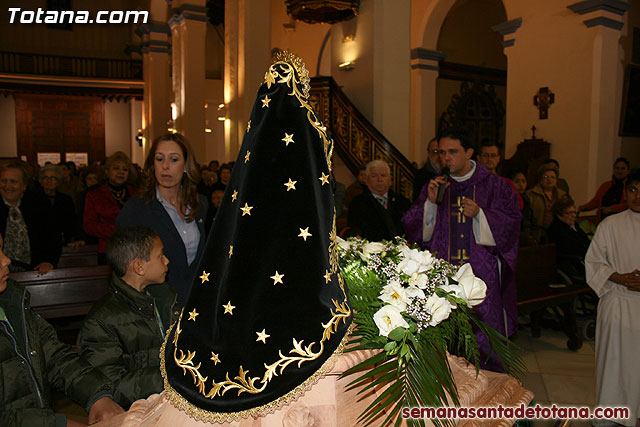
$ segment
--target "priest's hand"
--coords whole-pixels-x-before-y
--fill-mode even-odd
[[[447,179],[443,176],[437,176],[429,182],[427,189],[428,193],[428,200],[432,203],[436,204],[437,200],[438,191],[441,184],[446,184],[448,187]]]
[[[91,407],[89,411],[89,425],[112,417],[124,412],[123,408],[115,402],[109,397],[104,397],[97,400]]]
[[[480,209],[477,203],[473,200],[466,197],[463,197],[461,203],[463,207],[463,214],[464,216],[469,218],[473,218],[478,214]]]
[[[609,279],[615,283],[619,284],[623,286],[632,291],[640,292],[640,271],[637,269],[632,272],[623,274],[617,273],[612,273]]]

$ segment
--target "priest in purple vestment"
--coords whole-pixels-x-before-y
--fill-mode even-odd
[[[471,160],[474,151],[470,135],[465,129],[452,127],[444,131],[439,138],[439,148],[443,154],[444,165],[451,171],[448,179],[443,176],[436,177],[423,187],[421,193],[413,207],[404,215],[402,221],[408,240],[430,250],[438,257],[457,265],[470,263],[475,274],[487,283],[487,296],[483,303],[475,307],[476,313],[481,320],[506,336],[511,336],[517,328],[516,292],[514,278],[514,273],[517,257],[521,217],[516,193],[501,177],[488,171],[484,166]],[[499,371],[504,370],[494,356],[485,361],[490,353],[490,346],[485,336],[477,332],[481,353],[483,368]],[[447,185],[441,204],[436,205],[438,189],[441,184]]]

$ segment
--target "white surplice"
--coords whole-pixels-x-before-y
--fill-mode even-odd
[[[585,259],[587,279],[589,285],[600,297],[597,312],[596,341],[596,396],[598,406],[627,406],[631,416],[627,419],[613,419],[617,422],[627,426],[635,426],[640,412],[640,367],[638,353],[640,349],[640,292],[630,291],[623,286],[607,280],[615,272],[620,274],[629,273],[640,268],[640,213],[628,210],[606,218],[598,227]]]

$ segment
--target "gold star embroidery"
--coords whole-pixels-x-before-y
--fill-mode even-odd
[[[210,359],[211,360],[215,363],[213,364],[216,365],[221,362],[218,354],[211,352],[212,356]]]
[[[251,153],[251,152],[247,150],[246,155],[245,153],[244,163],[247,163],[249,160]]]
[[[293,134],[290,135],[285,132],[285,137],[281,139],[281,140],[285,142],[285,143],[287,147],[289,143],[294,143],[293,136]]]
[[[325,175],[323,171],[322,174],[323,175],[319,178],[318,178],[322,183],[322,185],[324,185],[328,183],[329,175]]]
[[[290,177],[288,181],[288,182],[283,184],[287,187],[287,192],[290,190],[296,190],[295,185],[298,182],[296,181],[292,181]]]
[[[230,245],[228,254],[229,260],[233,254],[233,245]]]
[[[247,125],[246,132],[248,133],[250,131],[251,127],[251,120],[249,120]]]
[[[202,279],[202,284],[206,283],[205,282],[205,281],[209,281],[209,275],[211,274],[204,271],[200,277],[201,281]]]
[[[302,237],[306,243],[307,236],[308,237],[312,236],[312,234],[308,232],[309,228],[309,227],[304,228],[306,229],[299,228],[300,232],[301,233],[297,236],[300,237]]]
[[[283,284],[282,278],[284,277],[284,274],[280,274],[276,271],[274,276],[270,276],[270,277],[274,282],[274,286],[278,283]]]
[[[324,276],[324,277],[327,284],[331,281],[331,274],[327,269]]]
[[[245,203],[245,206],[239,209],[243,212],[242,215],[243,216],[247,215],[245,214],[251,215],[251,214],[250,210],[254,208],[247,205],[249,204]]]
[[[233,315],[233,309],[237,308],[236,307],[231,305],[231,304],[230,300],[227,304],[222,306],[224,309],[224,313],[222,314],[228,314],[226,313]]]
[[[262,108],[269,108],[269,104],[271,100],[267,95],[266,95],[264,99],[261,100],[262,104]]]
[[[232,201],[233,202],[235,202],[237,198],[238,194],[238,191],[236,190],[234,190],[232,196],[231,195]]]
[[[195,307],[192,312],[189,312],[189,316],[188,320],[191,321],[191,320],[195,322],[196,318],[199,314],[196,310]]]
[[[265,345],[266,343],[266,339],[270,337],[271,336],[267,334],[265,329],[264,328],[261,332],[257,332],[255,333],[259,336],[258,337],[256,340],[256,342],[258,341],[262,341]]]

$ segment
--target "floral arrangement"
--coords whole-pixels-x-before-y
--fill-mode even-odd
[[[356,237],[346,240],[338,239],[340,264],[345,282],[349,288],[356,326],[350,350],[379,349],[379,353],[343,374],[361,373],[349,386],[364,385],[363,392],[379,385],[388,387],[361,415],[361,422],[370,423],[387,414],[382,426],[392,422],[399,425],[402,420],[400,411],[403,406],[434,407],[449,405],[447,393],[453,404],[459,405],[457,391],[447,359],[447,352],[464,357],[479,369],[480,355],[474,331],[474,325],[488,338],[495,355],[508,373],[521,373],[524,365],[521,360],[507,344],[507,339],[477,318],[471,310],[485,299],[487,287],[485,283],[474,275],[469,263],[458,267],[435,257],[429,252],[409,247],[404,239],[398,238],[394,241],[370,242]],[[424,425],[423,420],[405,420],[411,425]],[[450,422],[446,420],[433,420],[437,424]]]

